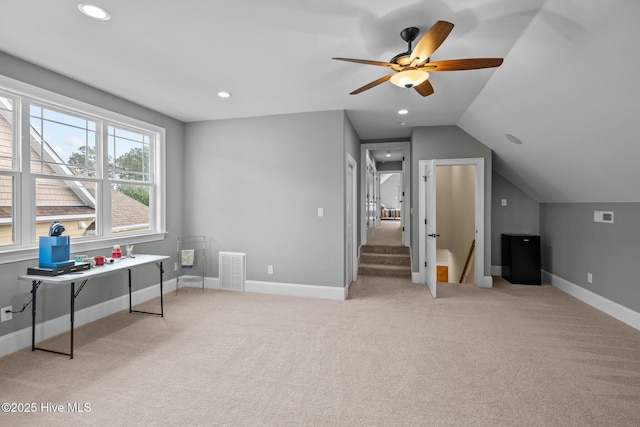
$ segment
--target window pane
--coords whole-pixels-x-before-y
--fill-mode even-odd
[[[97,126],[96,122],[85,118],[60,112],[42,107],[32,105],[30,122],[32,143],[31,158],[31,167],[33,172],[47,173],[63,175],[74,175],[95,176],[96,156],[95,150],[96,146],[96,132]]]
[[[14,109],[14,103],[12,99],[0,95],[0,169],[9,170],[14,170],[14,165],[13,161],[14,155],[14,138],[13,123],[15,122]]]
[[[109,164],[110,178],[115,179],[150,182],[150,159],[149,155],[150,145],[150,136],[143,134],[110,126],[109,125],[108,130],[109,153],[110,159]]]
[[[13,232],[14,228],[13,223],[13,177],[9,176],[0,176],[0,245],[9,244],[14,243],[14,237]]]
[[[95,235],[96,205],[96,183],[56,179],[37,178],[35,191],[36,197],[36,236],[48,236],[50,225],[57,220],[66,228],[64,234],[73,237],[81,237]]]
[[[149,187],[144,186],[113,184],[111,193],[112,205],[112,233],[121,233],[145,231],[150,230],[150,194]]]

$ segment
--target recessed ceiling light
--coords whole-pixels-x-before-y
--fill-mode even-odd
[[[104,9],[96,5],[85,3],[78,4],[78,9],[85,15],[92,18],[100,20],[109,20],[111,17],[109,13]]]
[[[406,109],[402,109],[398,111],[398,114],[403,115],[408,114],[409,111]]]
[[[507,133],[506,132],[505,137],[506,139],[511,142],[515,144],[520,145],[522,144],[522,140],[521,140],[517,137],[511,134]]]
[[[399,123],[401,126],[405,126],[409,123],[404,121],[403,122],[399,122]]]
[[[222,98],[228,98],[232,95],[230,93],[223,91],[220,92],[219,91],[217,95]]]
[[[389,152],[387,152],[386,155],[386,157],[391,157],[391,153]]]

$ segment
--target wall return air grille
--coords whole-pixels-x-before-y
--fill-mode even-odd
[[[219,277],[221,289],[226,290],[244,291],[245,280],[246,276],[246,253],[228,252],[219,252]]]

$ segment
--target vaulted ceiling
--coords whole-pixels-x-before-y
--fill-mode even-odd
[[[0,4],[0,50],[186,122],[192,121],[344,109],[363,141],[408,138],[414,126],[457,125],[495,151],[494,168],[539,201],[561,202],[596,201],[640,201],[640,187],[635,165],[640,153],[635,120],[640,115],[637,44],[640,39],[640,2],[633,0],[421,0],[243,0],[222,2],[199,0],[101,0],[97,3],[111,12],[111,21],[94,21],[79,13],[76,0],[19,0]],[[504,64],[496,69],[432,73],[430,79],[436,93],[424,98],[411,89],[398,88],[387,82],[355,96],[349,92],[388,73],[385,68],[330,60],[335,56],[387,61],[408,47],[399,34],[404,27],[417,26],[422,34],[439,19],[456,24],[451,34],[432,56],[432,60],[478,57],[504,57]],[[233,94],[226,100],[216,95],[221,90]],[[396,113],[402,108],[410,111],[403,117]]]

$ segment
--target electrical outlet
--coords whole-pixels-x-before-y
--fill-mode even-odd
[[[267,269],[267,273],[269,274],[273,274],[273,266],[271,265],[269,265]]]
[[[12,320],[13,310],[12,306],[8,306],[1,309],[0,321],[3,322],[7,321]]]
[[[324,208],[318,208],[318,217],[323,217],[324,215]]]
[[[174,264],[174,271],[178,271],[178,264],[176,261]]]
[[[501,198],[501,205],[503,206],[507,206],[507,199],[503,198],[502,200]]]
[[[591,273],[587,273],[587,282],[589,283],[593,283],[593,278]]]

